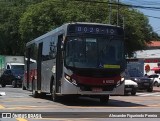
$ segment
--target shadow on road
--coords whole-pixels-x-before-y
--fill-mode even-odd
[[[68,106],[79,106],[83,107],[81,106],[87,107],[85,106],[90,107],[94,106],[101,107],[106,107],[104,106],[109,107],[147,107],[147,105],[138,104],[133,102],[129,102],[120,100],[110,99],[108,103],[101,103],[98,98],[81,97],[77,98],[78,97],[72,97],[68,96],[66,97],[61,97],[59,101],[58,102],[58,103]],[[40,97],[38,98],[45,99],[51,101],[52,101],[51,96],[51,95],[43,95]],[[32,96],[31,94],[30,96]]]
[[[101,107],[107,106],[105,107],[148,107],[145,105],[141,105],[136,103],[124,101],[112,99],[110,99],[108,103],[104,103],[106,104],[100,102],[99,99],[89,98],[82,98],[84,97],[80,98],[76,100],[69,100],[65,101],[67,100],[63,100],[59,103],[61,103],[68,106],[92,106],[90,107],[94,106]]]

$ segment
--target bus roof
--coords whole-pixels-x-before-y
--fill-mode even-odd
[[[86,25],[84,24],[89,25],[98,25],[105,26],[116,27],[120,28],[120,26],[117,26],[109,24],[97,23],[83,22],[71,22],[73,23],[68,23],[64,24],[61,26],[57,28],[50,31],[51,32],[46,33],[39,37],[38,37],[31,41],[26,44],[26,46],[28,46],[33,43],[46,37],[51,35],[55,33],[59,33],[57,32],[61,33],[63,29],[64,30],[67,29],[68,24],[69,25],[79,24],[83,24]]]

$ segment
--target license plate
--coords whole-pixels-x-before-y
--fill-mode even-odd
[[[95,92],[102,92],[102,88],[92,88],[92,91]]]
[[[144,85],[149,85],[149,83],[144,83]]]

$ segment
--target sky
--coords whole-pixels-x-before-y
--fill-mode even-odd
[[[158,33],[160,36],[160,0],[119,0],[120,2],[132,5],[134,5],[148,7],[154,7],[150,9],[151,10],[144,8],[146,9],[136,8],[137,9],[145,15],[147,15],[148,19],[149,19],[149,23],[153,28],[154,32]],[[156,6],[158,9],[155,9]],[[152,16],[153,17],[148,17],[148,16]],[[158,17],[159,18],[154,18],[154,17]]]

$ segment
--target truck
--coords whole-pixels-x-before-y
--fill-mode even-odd
[[[4,70],[4,66],[5,60],[4,56],[0,55],[0,76],[1,76]]]
[[[7,69],[23,69],[24,71],[24,56],[12,56],[4,55],[0,55],[0,76],[1,76],[4,70]]]
[[[144,75],[151,75],[155,73],[158,73],[160,68],[159,66],[160,60],[159,58],[135,58],[131,59],[127,59],[127,70],[133,69],[137,69],[139,71]]]
[[[24,61],[24,56],[12,56],[4,55],[0,55],[0,84],[4,86],[1,87],[5,87],[6,84],[12,84],[13,81],[14,83],[15,78],[14,76],[14,80],[9,77],[15,75],[13,74],[9,74],[5,72],[16,72],[17,77],[21,77],[18,75],[24,75],[21,73],[24,73],[24,64],[25,66]],[[15,83],[14,86],[15,87],[16,87]],[[21,85],[21,84],[22,83],[18,84]],[[7,79],[8,78],[10,79]]]

